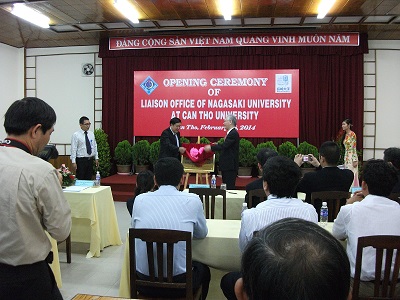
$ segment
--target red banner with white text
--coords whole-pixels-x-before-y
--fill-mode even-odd
[[[109,38],[109,50],[145,49],[156,48],[178,48],[201,47],[231,47],[254,46],[359,46],[359,34],[354,32],[347,32],[345,33],[300,33],[276,34],[261,33],[257,34],[201,35],[188,35],[180,36],[174,35],[142,37],[121,37]]]
[[[299,137],[299,71],[294,69],[283,70],[213,70],[191,71],[134,71],[134,118],[133,131],[135,136],[160,136],[163,129],[168,128],[171,117],[179,117],[182,121],[181,136],[190,137],[202,136],[207,137],[224,137],[223,121],[228,114],[234,114],[237,118],[237,127],[241,137],[294,138]]]

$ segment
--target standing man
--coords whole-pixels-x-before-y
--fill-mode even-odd
[[[97,144],[95,138],[94,133],[89,130],[91,124],[89,120],[86,116],[82,116],[79,120],[81,130],[79,130],[72,135],[71,142],[71,158],[73,170],[76,172],[76,177],[81,180],[91,180],[93,173],[93,161],[94,159],[97,168],[99,164],[98,159]]]
[[[239,136],[238,132],[236,128],[237,120],[234,115],[227,115],[223,123],[227,133],[225,137],[224,143],[220,145],[218,144],[204,146],[204,150],[207,152],[212,151],[221,151],[220,155],[219,164],[219,169],[221,170],[223,183],[226,183],[228,189],[235,189],[235,183],[238,170],[239,166]]]
[[[164,130],[161,135],[160,140],[160,149],[159,158],[169,157],[173,157],[181,161],[181,154],[185,153],[186,148],[182,147],[180,141],[180,132],[179,132],[181,124],[181,119],[175,117],[170,120],[170,127]]]
[[[30,97],[16,101],[10,106],[5,115],[4,126],[8,136],[0,145],[0,184],[1,188],[0,199],[0,299],[63,299],[57,287],[53,274],[48,264],[52,261],[51,243],[45,232],[45,230],[55,239],[59,241],[65,240],[71,232],[71,217],[70,208],[63,194],[59,177],[59,172],[50,164],[37,156],[48,142],[56,121],[56,115],[53,109],[44,101],[37,98]]]

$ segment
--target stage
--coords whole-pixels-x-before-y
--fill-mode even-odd
[[[107,177],[101,179],[101,184],[107,186],[111,186],[114,201],[126,202],[126,200],[134,195],[134,190],[136,186],[136,175],[119,175],[118,174]],[[247,177],[245,178],[241,177],[237,177],[236,182],[236,189],[244,189],[247,184],[257,179],[256,177]],[[196,183],[196,178],[195,174],[191,174],[189,178],[189,183]],[[222,182],[221,177],[217,176],[217,189]],[[205,183],[205,178],[203,178],[203,183]],[[208,180],[211,181],[211,175]]]

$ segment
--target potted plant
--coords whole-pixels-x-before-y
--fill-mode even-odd
[[[251,176],[252,166],[255,162],[255,148],[253,144],[248,140],[244,138],[241,138],[239,142],[239,167],[238,176]]]
[[[150,143],[146,140],[141,140],[137,142],[132,146],[132,150],[133,164],[134,164],[136,169],[136,173],[138,173],[149,168],[150,147]]]
[[[116,147],[114,153],[115,154],[114,158],[116,162],[117,168],[117,172],[120,174],[129,174],[131,169],[132,161],[132,147],[128,140],[122,140],[124,141],[119,142]]]
[[[180,137],[180,142],[181,144],[186,143],[190,143],[190,140],[189,139],[184,137]]]
[[[149,155],[149,160],[153,167],[153,169],[156,162],[157,162],[159,158],[160,146],[160,140],[156,140],[158,141],[154,141],[150,146]]]
[[[108,141],[108,135],[100,128],[94,130],[95,139],[96,139],[98,155],[99,159],[99,165],[97,169],[95,165],[93,167],[93,174],[95,174],[97,170],[98,172],[99,171],[102,178],[106,177],[110,175],[111,165],[111,160],[110,147]]]
[[[281,155],[285,156],[291,159],[295,159],[294,158],[297,153],[297,149],[296,146],[292,143],[288,141],[283,143],[278,147],[278,154]]]

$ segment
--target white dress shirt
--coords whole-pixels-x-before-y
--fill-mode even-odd
[[[347,239],[347,253],[350,261],[351,271],[351,276],[354,277],[358,238],[362,236],[381,235],[395,235],[400,236],[400,205],[394,201],[384,197],[372,195],[368,195],[362,201],[342,206],[334,223],[332,233],[338,239]],[[374,280],[375,268],[375,260],[376,252],[372,247],[364,248],[361,272],[361,280],[366,281]]]
[[[79,158],[86,157],[93,157],[97,160],[98,159],[97,144],[95,138],[94,133],[90,131],[87,131],[87,135],[91,146],[92,151],[90,155],[87,153],[85,135],[85,131],[83,130],[78,130],[72,135],[71,142],[71,154],[70,158],[72,163],[76,163],[76,158],[79,157]]]
[[[169,229],[174,230],[187,231],[192,233],[193,238],[202,238],[206,237],[208,230],[201,200],[198,195],[192,193],[180,192],[175,187],[167,185],[163,185],[156,191],[138,195],[135,200],[132,212],[131,228],[138,228]],[[173,276],[178,275],[186,272],[186,257],[185,253],[186,249],[184,242],[179,242],[174,248],[174,265]],[[146,244],[138,239],[136,242],[137,271],[149,276],[147,260]]]
[[[239,239],[239,245],[242,252],[249,241],[252,239],[254,231],[258,231],[270,224],[281,219],[290,217],[304,219],[318,224],[318,216],[316,210],[312,205],[305,203],[301,200],[296,198],[278,198],[273,195],[269,195],[267,200],[260,203],[254,208],[243,211]]]

